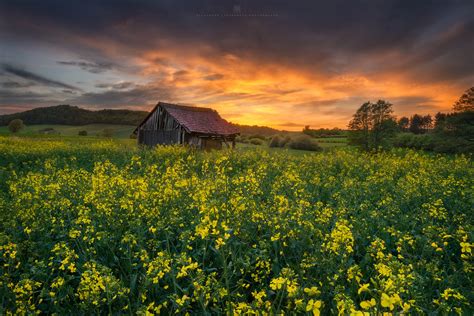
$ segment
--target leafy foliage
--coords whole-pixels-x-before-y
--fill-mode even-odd
[[[408,117],[402,117],[397,121],[399,129],[403,132],[407,132],[409,130],[410,122],[410,121]]]
[[[428,115],[423,116],[418,114],[414,114],[410,119],[409,131],[415,134],[420,134],[425,133],[433,127],[432,120],[432,116]]]
[[[453,106],[453,110],[456,112],[464,112],[469,111],[473,112],[474,110],[474,87],[469,88],[471,89],[466,90],[464,94],[457,100]]]
[[[301,135],[290,140],[288,144],[288,147],[294,149],[312,151],[321,151],[322,149],[319,145],[317,141],[306,135]]]
[[[435,116],[434,123],[430,115],[423,116],[418,114],[413,115],[410,121],[409,131],[415,134],[427,134],[422,136],[420,135],[400,134],[394,139],[393,144],[397,147],[405,147],[447,153],[474,153],[474,86],[463,94],[453,107],[455,112],[451,113],[442,113],[438,112]],[[401,131],[407,131],[402,128]]]
[[[251,138],[249,141],[250,144],[257,145],[264,145],[265,141],[260,138]]]
[[[273,148],[280,147],[281,147],[280,144],[282,142],[282,138],[278,135],[274,135],[276,136],[273,136],[269,144],[269,147]]]
[[[292,139],[290,136],[286,135],[287,136],[281,135],[274,135],[271,140],[269,144],[269,147],[274,148],[283,148],[287,146],[292,140]]]
[[[22,120],[20,119],[13,119],[8,125],[8,130],[9,128],[10,132],[15,133],[19,132],[20,130],[24,128],[24,124]]]
[[[311,129],[310,126],[305,126],[303,130],[303,133],[312,137],[319,138],[332,137],[330,138],[339,137],[345,137],[345,131],[342,130],[338,128],[329,129],[323,128],[315,129]]]
[[[350,135],[350,141],[355,144],[362,146],[365,150],[374,149],[388,145],[388,139],[396,133],[397,125],[392,115],[393,110],[391,104],[383,100],[379,100],[376,103],[366,102],[357,110],[349,124],[349,128],[353,131]]]
[[[393,139],[392,144],[396,147],[403,147],[445,153],[474,153],[474,112],[462,112],[458,113],[444,114],[440,113],[436,114],[435,129],[429,133],[422,134],[404,133],[399,134]]]

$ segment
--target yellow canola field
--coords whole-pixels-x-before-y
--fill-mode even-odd
[[[375,314],[444,313],[470,314],[473,310],[473,198],[474,170],[470,158],[465,156],[431,155],[416,151],[398,150],[382,153],[362,153],[352,149],[343,149],[314,154],[296,155],[288,151],[274,152],[243,150],[206,153],[175,147],[140,149],[131,143],[109,140],[0,138],[0,313],[115,314],[273,314],[277,313],[363,315]]]

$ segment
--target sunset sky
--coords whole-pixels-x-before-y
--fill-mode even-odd
[[[474,0],[431,1],[368,1],[244,0],[82,1],[21,1],[1,0],[0,5],[0,115],[41,106],[69,104],[91,109],[118,108],[149,110],[159,101],[217,108],[223,118],[236,123],[266,125],[280,129],[297,130],[308,124],[314,127],[345,127],[356,109],[365,101],[383,99],[393,103],[396,116],[450,111],[454,101],[474,83]]]

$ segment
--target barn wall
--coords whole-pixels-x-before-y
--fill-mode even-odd
[[[218,139],[207,138],[203,138],[202,140],[202,144],[201,148],[204,149],[208,150],[215,149],[222,149],[222,140]]]
[[[140,129],[145,130],[153,130],[157,129],[157,123],[159,118],[159,114],[157,110],[155,110],[145,123],[142,125]]]
[[[154,146],[160,144],[166,145],[175,144],[181,144],[181,135],[179,130],[172,130],[168,131],[164,130],[142,130],[143,136],[143,143],[150,146]]]
[[[150,116],[144,124],[140,128],[138,132],[139,136],[137,141],[141,144],[145,144],[149,146],[154,146],[160,144],[166,145],[171,144],[182,144],[183,142],[185,131],[179,123],[159,106]]]
[[[222,139],[218,137],[216,137],[201,135],[192,134],[190,135],[188,134],[185,139],[184,143],[196,148],[208,150],[215,149],[221,149],[224,147]]]
[[[202,141],[203,140],[195,135],[189,135],[189,136],[185,138],[185,143],[193,147],[200,148],[201,148]]]

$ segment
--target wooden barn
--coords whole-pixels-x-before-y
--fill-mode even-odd
[[[160,144],[187,144],[191,146],[203,149],[221,149],[224,143],[226,147],[235,147],[235,137],[240,133],[236,127],[220,117],[216,110],[209,108],[205,108],[179,105],[159,102],[138,127],[133,131],[137,135],[138,143],[153,146]]]

